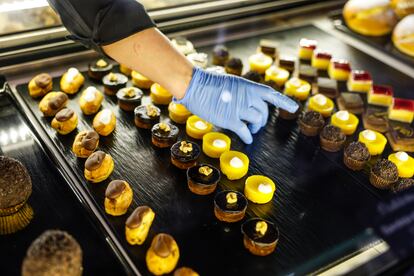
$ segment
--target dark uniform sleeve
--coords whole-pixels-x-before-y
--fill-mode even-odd
[[[69,38],[80,42],[89,48],[95,49],[102,54],[101,46],[113,43],[145,29],[156,26],[147,13],[142,5],[135,0],[48,0],[50,5],[60,16],[63,24],[71,34]]]

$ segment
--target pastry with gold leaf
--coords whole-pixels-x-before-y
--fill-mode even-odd
[[[55,116],[57,112],[58,112],[62,109],[67,105],[69,101],[68,97],[65,93],[61,92],[49,92],[49,93],[45,95],[42,99],[39,104],[39,108],[45,117],[48,117]]]
[[[214,199],[214,212],[217,219],[221,221],[228,222],[236,222],[241,220],[244,218],[248,203],[246,198],[241,192],[228,190],[217,193]]]
[[[68,71],[63,74],[60,81],[60,86],[62,91],[68,94],[74,94],[78,92],[80,88],[84,83],[85,80],[83,75],[79,72],[79,70],[73,67],[72,67],[68,69]]]
[[[242,226],[242,232],[244,236],[243,242],[246,249],[247,249],[253,254],[259,256],[265,256],[271,254],[275,250],[277,243],[279,239],[279,231],[277,227],[272,223],[266,220],[259,218],[254,218],[245,222]]]
[[[158,123],[160,119],[161,111],[159,108],[151,104],[147,104],[149,105],[141,105],[135,108],[134,113],[134,121],[135,125],[139,128],[147,129],[151,129],[154,125]]]
[[[194,166],[197,164],[197,160],[201,154],[201,150],[198,144],[195,143],[190,141],[180,141],[176,143],[171,147],[171,161],[173,165],[180,169],[186,169]]]
[[[134,245],[140,245],[144,243],[148,235],[150,228],[155,217],[155,213],[150,207],[146,206],[140,206],[135,209],[126,221],[125,226],[125,230],[126,238],[129,244]]]
[[[29,95],[34,98],[42,97],[52,90],[53,86],[53,83],[52,78],[49,74],[45,73],[40,73],[42,74],[37,75],[32,79],[30,81],[28,85]]]
[[[116,118],[114,113],[109,109],[104,109],[101,111],[94,117],[93,122],[93,127],[99,135],[103,136],[107,136],[113,132],[115,128],[116,124]]]
[[[114,162],[111,156],[101,151],[96,151],[89,156],[85,163],[84,175],[87,180],[94,183],[98,183],[103,181],[109,177],[113,171],[114,167]]]
[[[65,135],[71,132],[75,129],[77,128],[78,122],[78,117],[76,113],[71,109],[67,108],[64,108],[58,112],[55,116],[51,123],[51,126],[60,134]]]
[[[221,177],[220,171],[212,165],[204,164],[200,164],[187,169],[187,181],[190,191],[196,194],[201,195],[205,195],[210,194],[214,192]]]
[[[151,130],[152,136],[152,144],[157,147],[162,148],[168,148],[172,146],[177,140],[178,135],[179,131],[178,127],[172,124],[163,122],[157,124],[153,126]]]
[[[150,247],[147,252],[146,257],[146,261],[147,267],[150,272],[155,275],[161,275],[171,273],[175,268],[178,262],[180,255],[178,246],[176,242],[173,237],[169,235],[164,233],[160,233],[155,236],[152,242]]]
[[[90,64],[89,63],[88,72],[89,77],[97,81],[101,82],[103,77],[108,74],[110,73],[113,68],[113,65],[111,64],[106,60],[102,58],[98,60]]]
[[[116,95],[117,91],[121,89],[126,87],[128,81],[128,77],[120,73],[112,73],[112,72],[102,77],[102,82],[104,86],[104,93],[107,95],[111,96]]]
[[[99,91],[96,87],[92,86],[88,86],[85,90],[84,89],[81,96],[79,100],[80,107],[82,111],[85,115],[91,115],[97,113],[100,108],[104,97],[101,91]]]
[[[78,133],[75,138],[72,148],[72,150],[75,155],[76,156],[80,158],[88,158],[97,148],[99,144],[99,134],[96,132],[92,130],[86,130]]]
[[[121,109],[128,112],[133,111],[134,111],[135,108],[141,104],[141,100],[143,95],[143,93],[139,88],[133,87],[126,87],[128,88],[123,88],[119,90],[116,94],[118,100],[118,104]]]
[[[104,204],[106,213],[115,216],[120,216],[126,213],[133,199],[133,192],[130,186],[126,181],[120,180],[114,180],[109,183],[105,192],[105,199]]]

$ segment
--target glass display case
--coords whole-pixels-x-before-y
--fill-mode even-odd
[[[182,173],[162,164],[169,164],[170,154],[154,150],[147,142],[149,134],[136,129],[131,123],[131,116],[121,111],[113,99],[107,98],[104,106],[113,110],[117,117],[117,130],[113,138],[100,140],[100,148],[111,154],[124,171],[115,172],[115,176],[131,179],[133,188],[139,198],[139,203],[153,204],[158,220],[153,229],[154,233],[164,231],[173,234],[180,246],[182,264],[194,267],[203,275],[251,275],[258,272],[263,275],[294,274],[316,274],[335,275],[353,271],[359,274],[379,274],[397,262],[397,258],[371,228],[355,218],[355,214],[389,195],[370,186],[366,171],[353,173],[344,166],[341,155],[321,151],[318,140],[302,137],[296,124],[278,119],[278,110],[272,110],[268,125],[257,137],[257,143],[247,147],[231,134],[233,148],[247,153],[251,159],[251,173],[269,175],[277,180],[277,195],[269,205],[248,205],[248,216],[262,216],[277,223],[282,234],[275,253],[265,258],[253,257],[244,251],[240,233],[240,225],[223,224],[215,220],[212,210],[212,197],[195,197],[181,185],[187,181]],[[74,42],[66,40],[67,31],[62,27],[59,18],[48,5],[46,0],[0,0],[0,73],[6,74],[12,89],[10,93],[29,123],[33,135],[45,149],[57,171],[61,172],[82,206],[94,217],[93,222],[100,226],[97,236],[101,239],[106,239],[128,274],[148,275],[145,265],[145,247],[131,247],[124,239],[124,220],[107,216],[102,204],[104,188],[91,185],[83,179],[83,164],[70,153],[72,139],[57,135],[40,113],[37,101],[32,99],[27,92],[27,84],[34,75],[44,72],[52,74],[55,89],[59,89],[59,80],[63,72],[70,67],[76,67],[86,76],[89,63],[97,59],[98,55]],[[211,55],[215,45],[225,44],[233,55],[241,58],[247,72],[248,56],[256,52],[261,39],[278,41],[278,52],[292,56],[297,55],[297,43],[303,36],[318,39],[322,47],[352,61],[353,65],[369,70],[379,79],[389,81],[405,97],[405,84],[413,81],[412,76],[370,53],[351,40],[335,33],[327,15],[334,10],[338,11],[345,1],[329,0],[314,1],[310,0],[230,0],[214,1],[192,0],[140,0],[158,25],[170,38],[184,36],[194,43],[196,50]],[[221,189],[242,189],[244,182],[220,181]],[[79,109],[77,95],[73,95],[69,106],[75,110]],[[82,126],[87,127],[91,118],[80,116]],[[203,157],[202,161],[218,166],[216,161]],[[103,88],[87,78],[85,84]],[[163,109],[161,117],[168,120],[168,113]],[[343,82],[339,89],[346,90]],[[115,63],[114,69],[117,73],[119,68]],[[146,95],[143,101],[150,101]],[[138,153],[129,157],[130,152]],[[186,128],[180,127],[183,134]]]

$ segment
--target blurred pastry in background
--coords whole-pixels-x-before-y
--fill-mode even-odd
[[[414,0],[391,0],[391,6],[399,18],[402,18],[406,16],[414,13]]]
[[[84,82],[84,76],[80,73],[78,69],[71,67],[62,76],[60,82],[60,86],[62,91],[68,94],[73,94],[77,93]]]
[[[49,93],[45,95],[42,99],[39,104],[39,108],[45,117],[50,117],[56,115],[56,113],[62,109],[67,105],[69,101],[68,97],[65,93],[61,92],[49,92]]]
[[[180,52],[185,55],[195,52],[194,46],[193,45],[190,41],[183,37],[176,37],[171,40],[172,45]]]
[[[59,230],[47,230],[42,234],[32,243],[28,249],[22,265],[22,276],[37,276],[54,275],[65,276],[82,275],[83,268],[82,265],[82,249],[76,240],[69,233]]]
[[[125,75],[127,76],[131,76],[132,70],[133,69],[128,68],[126,65],[120,64],[119,67],[120,72]]]
[[[395,28],[393,32],[392,39],[393,42],[396,48],[400,50],[402,52],[412,57],[414,57],[414,14],[407,16],[400,21]],[[414,6],[414,0],[413,2],[413,8]]]
[[[187,267],[183,267],[176,269],[173,275],[174,276],[199,276],[199,274],[192,269]]]
[[[187,54],[187,59],[195,66],[197,66],[203,69],[204,69],[207,67],[208,63],[208,55],[205,53],[199,53],[195,52],[188,55]]]
[[[28,85],[29,95],[34,98],[41,97],[42,97],[46,94],[51,91],[53,87],[53,83],[52,78],[49,74],[45,73],[40,73],[42,74],[37,75],[32,79],[30,81]]]
[[[135,86],[142,89],[148,89],[153,85],[153,81],[152,81],[138,72],[137,71],[133,71],[131,72],[132,84]]]
[[[227,61],[228,60],[230,55],[228,49],[223,45],[218,45],[214,47],[212,55],[212,63],[213,65],[224,66]]]
[[[242,60],[238,58],[230,58],[225,64],[225,69],[228,74],[231,74],[239,76],[242,74],[243,66]]]
[[[355,0],[349,0],[345,5],[343,11],[343,16],[349,28],[358,33],[369,36],[381,36],[390,33],[397,23],[397,16],[392,8],[389,0],[371,0],[367,1]]]
[[[51,126],[60,134],[65,135],[71,132],[75,129],[77,128],[78,122],[78,117],[76,113],[71,109],[67,108],[64,108],[57,113],[51,123]]]

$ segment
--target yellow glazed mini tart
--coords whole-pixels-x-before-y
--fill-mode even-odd
[[[344,110],[345,111],[339,111],[334,114],[331,118],[331,124],[340,128],[345,135],[352,135],[355,131],[359,123],[359,120],[355,115]]]
[[[93,127],[99,135],[103,136],[107,136],[112,133],[115,128],[116,124],[116,118],[114,113],[109,109],[104,109],[98,113],[93,120]]]
[[[191,112],[190,112],[186,109],[184,105],[172,102],[171,102],[168,107],[169,115],[170,119],[179,124],[184,124],[187,120],[190,115],[191,117]]]
[[[265,81],[273,81],[280,87],[282,87],[288,79],[290,75],[290,73],[286,70],[282,68],[272,65],[272,66],[268,68],[265,72]]]
[[[151,99],[154,104],[164,105],[168,105],[171,101],[173,96],[167,90],[156,83],[154,83],[151,87],[151,91],[150,95]]]
[[[80,73],[78,69],[72,67],[68,69],[68,71],[64,73],[60,81],[60,86],[62,91],[68,94],[74,94],[78,92],[80,87],[83,85],[84,81],[84,76]]]
[[[375,131],[367,129],[360,132],[358,140],[366,145],[371,155],[380,155],[384,150],[386,143],[387,145],[387,140],[384,135],[376,131]]]
[[[308,82],[295,77],[290,79],[285,83],[284,94],[288,96],[293,97],[299,100],[306,100],[310,94],[311,86]]]
[[[82,111],[85,115],[90,115],[94,114],[100,109],[102,101],[103,101],[104,97],[102,93],[97,89],[93,86],[89,86],[84,90],[83,91],[81,96],[79,100],[79,104]]]
[[[274,60],[270,57],[262,53],[257,53],[252,55],[251,55],[248,60],[250,66],[250,70],[253,71],[257,72],[260,74],[265,74],[265,71],[272,65],[273,61]]]
[[[73,131],[77,127],[78,123],[78,117],[76,113],[72,110],[68,108],[64,108],[58,112],[54,118],[51,123],[51,126],[60,134],[65,135]]]
[[[151,208],[147,206],[140,206],[135,209],[126,221],[125,226],[125,232],[126,238],[128,243],[132,245],[140,245],[144,243],[148,235],[150,228],[155,217],[155,214]]]
[[[131,74],[132,80],[132,84],[137,87],[143,89],[148,89],[153,85],[153,81],[152,81],[138,72],[136,71],[132,71]]]
[[[405,178],[409,178],[413,177],[414,173],[414,159],[405,152],[400,151],[400,152],[393,153],[389,155],[388,159],[396,165],[398,170],[399,177]]]
[[[112,157],[108,154],[101,151],[96,151],[88,157],[85,163],[84,175],[87,180],[93,183],[98,183],[103,181],[109,177],[112,172],[114,168],[114,163]]]
[[[170,273],[174,270],[178,262],[180,254],[178,246],[176,242],[173,237],[167,234],[161,233],[155,236],[152,242],[150,247],[147,252],[146,257],[146,261],[147,267],[150,272],[155,275],[161,275]]]
[[[272,200],[276,187],[275,183],[269,178],[264,176],[258,175],[254,175],[247,178],[245,184],[244,193],[247,199],[255,203],[262,204],[267,203]]]
[[[320,113],[325,117],[329,117],[331,114],[334,108],[334,104],[332,100],[321,94],[316,94],[318,95],[313,96],[309,99],[308,108],[310,110],[312,110]]]
[[[226,175],[229,180],[236,180],[241,178],[247,174],[249,165],[249,158],[243,153],[236,151],[228,151],[223,153],[220,157],[220,168],[222,172]]]
[[[216,132],[212,132],[205,134],[203,137],[202,149],[204,153],[208,156],[212,158],[219,158],[221,155],[223,153],[230,150],[231,143],[231,139],[226,135],[222,133]]]
[[[120,180],[114,180],[109,183],[105,192],[105,199],[104,204],[106,213],[115,216],[120,216],[126,213],[129,207],[132,202],[133,196],[133,192],[130,186],[126,181]]]
[[[186,125],[186,133],[191,137],[195,139],[202,139],[204,135],[212,130],[213,126],[213,125],[195,115],[191,115],[187,120]]]

